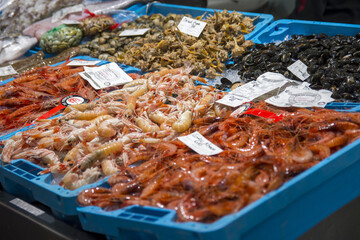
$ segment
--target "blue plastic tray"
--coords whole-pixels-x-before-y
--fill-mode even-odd
[[[186,6],[169,4],[155,3],[150,3],[141,7],[141,4],[134,5],[126,10],[131,10],[135,12],[140,15],[149,15],[157,13],[160,13],[166,16],[166,15],[170,13],[181,14],[189,14],[194,17],[200,16],[205,13],[205,12],[209,14],[214,15],[214,9],[203,8]],[[268,14],[253,13],[245,12],[239,12],[246,16],[254,18],[259,16],[259,18],[254,22],[255,28],[251,33],[245,35],[245,39],[250,40],[264,28],[268,26],[274,20],[272,15]],[[215,11],[224,11],[218,9]]]
[[[172,210],[136,205],[113,211],[105,211],[98,207],[91,206],[78,208],[80,221],[83,229],[87,231],[94,232],[106,235],[108,239],[205,239],[209,240],[228,239],[295,239],[335,211],[360,195],[360,180],[359,176],[360,166],[360,139],[345,147],[313,167],[295,177],[276,190],[268,194],[234,214],[226,216],[211,224],[191,222],[181,223],[176,222],[176,212]],[[329,105],[330,108],[339,107],[345,111],[351,104],[334,103]],[[105,182],[103,186],[108,186]]]
[[[300,20],[292,20],[282,19],[274,22],[265,28],[252,39],[256,43],[262,43],[262,44],[279,41],[283,41],[290,38],[293,34],[302,35],[307,35],[324,33],[330,36],[332,36],[340,34],[350,36],[354,36],[360,32],[360,25],[354,24],[331,23],[329,22],[306,21]]]
[[[360,103],[348,102],[329,102],[325,107],[325,108],[330,109],[336,110],[340,112],[359,112],[360,110]]]
[[[21,159],[12,161],[10,164],[0,165],[0,181],[4,189],[8,192],[16,196],[23,198],[29,202],[38,201],[51,208],[54,215],[59,218],[71,222],[76,222],[78,218],[76,208],[76,197],[81,190],[92,186],[94,187],[107,181],[104,179],[72,191],[59,186],[51,184],[53,177],[51,174],[47,174],[40,176],[36,174],[45,169],[26,160]],[[26,131],[35,125],[31,125],[0,137],[0,141],[5,140],[10,138],[18,132]],[[127,73],[142,73],[139,69],[127,65],[117,64]],[[97,60],[100,60],[98,59],[86,56],[77,56],[70,59]],[[108,63],[108,61],[102,61],[96,65],[100,65]],[[64,63],[60,62],[51,66],[55,66]],[[9,82],[13,79],[10,79],[5,82]],[[59,115],[51,117],[52,118],[59,116]]]
[[[14,160],[11,164],[5,165],[0,168],[0,177],[1,183],[5,191],[30,202],[38,201],[49,207],[57,218],[73,223],[78,221],[76,207],[77,207],[76,198],[79,193],[86,188],[98,186],[100,183],[106,182],[107,178],[98,181],[94,183],[82,187],[75,190],[68,190],[58,185],[51,184],[54,178],[51,174],[39,175],[37,174],[41,171],[45,169],[25,160],[20,159],[18,160]]]

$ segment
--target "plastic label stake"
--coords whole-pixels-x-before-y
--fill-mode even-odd
[[[10,65],[4,67],[0,67],[0,76],[4,76],[16,74],[19,73]]]
[[[92,66],[97,64],[101,62],[100,60],[98,61],[81,60],[79,60],[75,59],[75,60],[70,61],[67,65],[68,66]]]
[[[206,22],[201,21],[184,16],[180,22],[177,27],[181,32],[195,37],[199,37],[206,25]]]
[[[303,81],[307,79],[310,75],[307,71],[307,67],[302,61],[298,60],[286,68],[290,71],[297,77],[301,80]]]
[[[120,37],[131,36],[139,36],[143,35],[149,30],[151,29],[149,28],[144,28],[142,29],[131,29],[125,30],[119,34]]]
[[[178,139],[184,143],[186,145],[197,153],[203,155],[208,155],[206,156],[215,155],[224,151],[212,143],[203,136],[198,132],[197,131],[193,133],[186,136],[178,137]]]

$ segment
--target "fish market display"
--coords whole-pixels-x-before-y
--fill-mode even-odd
[[[78,27],[77,26],[69,25],[61,24],[63,25],[58,26],[42,35],[40,41],[40,47],[45,51],[49,53],[58,53],[63,51],[64,50],[77,45],[79,44],[83,36],[82,30]]]
[[[79,203],[83,206],[95,205],[108,210],[112,210],[136,204],[171,209],[177,211],[177,221],[183,222],[187,221],[212,222],[223,216],[234,213],[275,189],[279,188],[282,184],[296,175],[313,166],[336,151],[360,137],[360,113],[343,113],[325,109],[317,109],[311,110],[300,108],[278,109],[262,102],[254,106],[258,109],[267,110],[283,116],[281,121],[274,122],[273,120],[249,115],[244,115],[238,118],[231,117],[226,119],[211,117],[198,118],[189,131],[198,131],[209,140],[224,151],[211,157],[197,154],[181,142],[177,140],[143,144],[135,149],[131,150],[135,159],[129,158],[132,162],[138,163],[130,167],[121,167],[118,172],[107,179],[111,188],[98,187],[82,191],[77,198]]]
[[[47,111],[58,105],[61,98],[71,94],[77,94],[83,97],[91,100],[97,98],[97,93],[78,73],[83,71],[84,67],[77,67],[67,66],[65,61],[65,63],[55,67],[46,66],[32,70],[20,75],[12,81],[0,87],[0,123],[0,131],[3,135],[7,130],[23,127],[26,123],[30,123],[34,120],[39,117]]]
[[[0,38],[0,64],[1,64],[8,61],[14,60],[22,56],[23,55],[32,47],[37,43],[37,39],[36,38],[23,35],[19,35],[21,36],[13,37],[6,37]]]
[[[8,62],[7,63],[0,66],[0,67],[4,67],[10,65],[16,72],[17,73],[12,73],[8,75],[2,76],[0,76],[0,81],[5,80],[10,78],[18,74],[26,71],[31,69],[24,70],[23,72],[23,69],[25,69],[31,66],[33,66],[33,64],[44,59],[44,53],[41,51],[40,51],[35,54],[34,54],[29,57],[24,58]]]
[[[55,20],[51,16],[27,26],[23,31],[23,34],[36,37],[39,41],[42,34],[62,24],[67,21],[78,21],[87,17],[89,17],[89,12],[96,14],[110,14],[115,13],[124,12],[125,15],[130,14],[123,10],[119,11],[118,9],[122,9],[128,6],[137,2],[144,2],[140,0],[116,0],[114,1],[104,1],[92,4],[86,4],[79,8],[79,11],[74,11],[74,10],[70,13],[62,17],[61,19]]]
[[[3,10],[0,16],[0,36],[9,36],[18,35],[22,33],[23,29],[33,23],[46,17],[55,11],[64,7],[78,4],[82,2],[81,0],[50,0],[14,0],[11,4],[4,9]]]
[[[23,30],[23,34],[35,37],[39,40],[40,40],[42,35],[48,31],[62,24],[67,21],[78,21],[89,16],[89,14],[84,12],[81,12],[77,13],[72,13],[67,15],[67,16],[60,20],[53,22],[51,17],[46,18],[42,20],[36,22],[28,26]]]
[[[6,76],[0,77],[0,80],[5,80],[15,76],[18,74],[20,74],[38,67],[48,66],[51,65],[64,61],[77,55],[79,51],[79,47],[72,47],[63,51],[57,55],[56,56],[44,59],[44,54],[42,51],[38,51],[37,53],[32,55],[32,56],[18,60],[10,64],[17,73],[17,74],[8,75]]]
[[[272,43],[264,45],[258,43],[253,49],[236,60],[237,64],[232,68],[239,71],[240,77],[246,82],[254,80],[263,73],[268,71],[280,73],[291,79],[298,79],[286,68],[297,60],[301,60],[307,67],[307,71],[311,76],[305,80],[311,83],[311,87],[315,89],[327,89],[333,92],[332,97],[338,100],[345,101],[360,101],[360,75],[359,71],[360,55],[360,34],[354,36],[335,35],[337,36],[328,36],[324,34],[313,35],[305,36],[293,35],[291,39],[280,43],[281,44]]]
[[[51,120],[42,120],[32,129],[17,134],[5,142],[1,157],[3,164],[15,159],[22,158],[42,165],[48,168],[42,173],[50,172],[54,173],[65,174],[60,182],[61,186],[70,189],[75,189],[95,181],[104,175],[111,175],[134,160],[132,149],[142,149],[146,143],[155,143],[167,140],[173,140],[181,133],[187,131],[193,122],[207,115],[224,117],[229,112],[213,103],[224,95],[224,93],[204,85],[195,86],[194,82],[203,78],[187,75],[190,70],[172,69],[148,74],[127,84],[121,89],[101,94],[98,100],[90,103],[70,106],[65,109],[62,117]],[[141,156],[135,156],[140,160]]]
[[[184,66],[187,62],[193,66],[192,74],[196,74],[205,75],[209,78],[213,78],[225,69],[225,61],[229,59],[229,52],[233,58],[238,57],[247,49],[253,45],[253,41],[245,40],[243,34],[250,33],[254,28],[253,22],[256,18],[245,17],[241,14],[237,12],[229,12],[225,10],[222,12],[216,12],[205,19],[201,16],[196,18],[207,23],[199,38],[194,37],[180,32],[176,27],[184,15],[169,14],[165,17],[160,14],[154,14],[150,16],[144,15],[132,22],[122,24],[122,28],[109,32],[104,32],[96,37],[93,41],[86,43],[81,47],[80,54],[94,57],[105,60],[118,62],[140,68],[145,72],[148,71],[158,70],[165,67],[175,68]],[[119,35],[123,30],[132,29],[140,29],[143,28],[151,28],[144,36],[120,37]]]

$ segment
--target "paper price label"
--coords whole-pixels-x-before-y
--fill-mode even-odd
[[[39,209],[24,201],[18,198],[15,198],[10,201],[9,202],[26,211],[36,216],[38,216],[44,213],[46,213],[45,212]]]
[[[331,96],[332,92],[327,90],[320,90],[318,91],[307,88],[309,87],[305,84],[299,86],[295,86],[287,87],[282,93],[278,95],[265,100],[266,102],[274,105],[280,107],[324,107],[328,102],[332,102],[334,100]]]
[[[195,37],[199,37],[206,25],[206,22],[201,21],[184,16],[180,22],[177,27],[181,32]]]
[[[95,65],[101,62],[102,61],[96,61],[80,60],[73,60],[66,65],[71,66],[90,66]]]
[[[144,35],[148,30],[149,32],[150,28],[145,28],[141,29],[131,29],[125,30],[118,35],[122,37],[131,36],[139,36]]]
[[[51,22],[53,23],[58,21],[62,19],[67,15],[71,13],[80,12],[81,12],[84,7],[84,5],[82,4],[78,4],[73,6],[64,8],[55,12],[52,16]]]
[[[117,64],[112,62],[112,63],[107,64],[99,67],[84,67],[85,71],[80,73],[81,76],[86,80],[97,90],[108,87],[113,86],[125,84],[133,80],[132,79],[132,78],[125,73]]]
[[[0,67],[0,76],[6,76],[15,74],[19,73],[10,65],[4,67]]]
[[[303,81],[307,79],[310,75],[307,71],[307,67],[302,61],[298,60],[286,68],[290,71],[297,77],[301,80]]]
[[[290,80],[286,78],[283,75],[275,73],[267,72],[258,77],[257,81],[252,81],[237,88],[232,91],[221,99],[216,102],[232,107],[237,107],[247,102],[249,102],[265,94],[283,86]]]
[[[179,137],[177,138],[190,148],[199,154],[204,155],[210,156],[211,155],[215,155],[221,153],[223,150],[218,147],[212,143],[203,136],[198,132],[197,131],[193,133],[186,136]]]
[[[246,97],[235,94],[230,94],[232,93],[225,95],[223,98],[215,102],[232,107],[237,107],[245,103],[250,101],[253,100]]]

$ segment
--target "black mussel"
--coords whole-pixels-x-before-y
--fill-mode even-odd
[[[307,66],[307,70],[310,76],[307,80],[313,88],[320,89],[328,89],[334,92],[333,97],[338,100],[353,100],[360,101],[360,92],[355,94],[355,89],[360,89],[360,33],[354,37],[341,35],[331,36],[322,33],[320,34],[314,34],[306,36],[293,34],[290,40],[284,41],[279,44],[272,43],[268,44],[255,45],[251,51],[243,55],[244,57],[237,59],[238,63],[231,68],[236,69],[245,82],[254,80],[263,73],[269,71],[278,72],[291,79],[298,79],[286,68],[299,59]]]
[[[225,87],[231,87],[232,83],[229,79],[225,78],[221,78],[220,82],[221,80],[221,85],[223,85]]]

